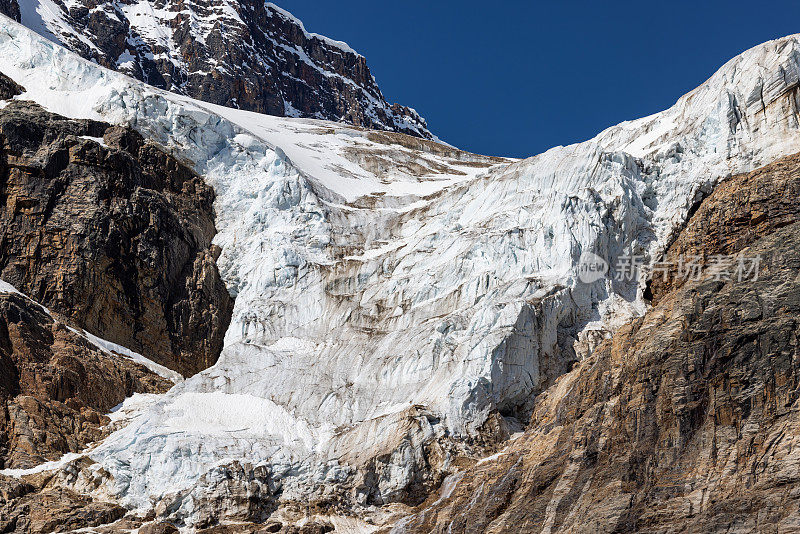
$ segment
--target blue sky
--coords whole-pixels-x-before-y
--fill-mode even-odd
[[[539,153],[553,146],[586,140],[610,125],[654,113],[672,105],[679,97],[701,83],[730,58],[759,43],[800,31],[800,2],[776,1],[761,3],[752,0],[647,2],[599,1],[526,2],[522,1],[462,1],[458,2],[351,0],[328,1],[274,0],[302,20],[308,30],[347,42],[365,57],[387,100],[414,107],[426,118],[432,131],[451,144],[478,153],[524,157]]]

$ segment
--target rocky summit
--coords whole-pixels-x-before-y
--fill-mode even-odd
[[[773,40],[738,55],[666,111],[610,127],[589,140],[521,160],[475,154],[438,142],[412,110],[387,105],[360,56],[346,45],[308,32],[288,13],[269,3],[231,2],[0,0],[0,71],[0,532],[19,533],[310,533],[797,532],[800,528],[798,321],[800,305],[800,35]]]
[[[368,128],[393,131],[431,139],[425,120],[409,107],[387,103],[368,67],[365,58],[344,43],[306,31],[302,23],[286,11],[272,4],[253,0],[140,0],[132,1],[104,0],[1,0],[0,12],[18,21],[82,56],[103,66],[127,74],[154,86],[220,105],[286,117],[307,117],[347,123]]]
[[[644,316],[626,324],[538,398],[526,432],[513,440],[497,454],[449,477],[439,492],[402,523],[404,532],[796,532],[800,527],[798,455],[800,380],[798,374],[800,321],[800,210],[795,200],[800,189],[800,155],[795,154],[751,173],[726,179],[701,205],[667,251],[670,256],[684,250],[688,242],[710,255],[732,254],[761,259],[758,275],[726,280],[712,272],[661,292],[657,303]]]

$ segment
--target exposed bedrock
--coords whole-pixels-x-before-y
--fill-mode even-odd
[[[108,434],[101,428],[109,422],[105,414],[133,393],[165,392],[172,385],[169,381],[154,374],[141,365],[103,351],[85,338],[53,318],[38,305],[18,294],[2,294],[0,298],[0,419],[0,468],[29,468],[48,460],[55,460],[69,452],[77,452]]]
[[[31,103],[12,101],[0,114],[0,277],[39,302],[73,320],[78,326],[189,376],[212,365],[218,359],[233,303],[220,278],[215,261],[219,251],[210,244],[215,233],[212,189],[183,164],[130,129],[87,120],[67,120]]]
[[[537,398],[527,433],[510,443],[499,455],[447,479],[438,494],[395,528],[394,532],[792,532],[800,528],[800,419],[798,415],[800,283],[800,218],[786,196],[800,185],[800,157],[796,154],[751,173],[726,180],[700,206],[668,252],[668,256],[692,247],[763,258],[758,279],[715,280],[713,272],[659,293],[658,304],[643,317],[628,324]],[[769,224],[754,213],[769,212]]]

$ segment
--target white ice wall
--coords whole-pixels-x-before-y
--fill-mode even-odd
[[[284,487],[284,498],[301,497],[317,484],[346,487],[364,458],[395,450],[396,466],[379,484],[386,497],[409,482],[420,444],[446,431],[456,437],[474,433],[491,409],[524,406],[572,341],[564,332],[580,337],[590,328],[602,332],[644,307],[635,285],[604,279],[588,286],[576,280],[575,267],[582,252],[591,251],[613,262],[622,254],[657,253],[700,194],[725,175],[747,171],[799,150],[797,91],[800,57],[796,35],[764,44],[732,60],[704,84],[665,112],[610,128],[587,142],[554,149],[523,161],[478,166],[369,139],[367,133],[338,124],[270,117],[210,105],[158,91],[86,62],[4,18],[0,22],[0,70],[30,90],[25,96],[58,113],[128,124],[189,160],[216,190],[221,274],[237,301],[222,357],[214,367],[182,383],[91,454],[113,477],[106,490],[126,504],[145,508],[167,498],[175,515],[191,522],[203,475],[219,464],[242,459],[267,466]],[[438,423],[420,419],[411,439],[405,423],[412,407]],[[408,169],[409,160],[428,166],[431,172],[420,178]],[[370,164],[367,156],[381,159],[383,167]]]

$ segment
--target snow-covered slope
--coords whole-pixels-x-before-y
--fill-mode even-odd
[[[280,116],[318,118],[432,138],[424,119],[411,108],[387,103],[368,67],[365,58],[344,43],[307,31],[301,21],[276,5],[258,0],[133,0],[8,0],[0,5],[0,12],[13,16],[19,14],[22,23],[40,34],[101,65],[130,75],[149,84],[213,103]]]
[[[523,161],[500,160],[463,153],[442,145],[318,121],[270,117],[221,107],[162,92],[85,61],[5,18],[0,21],[0,70],[28,89],[25,96],[60,114],[129,124],[192,163],[216,190],[221,273],[237,303],[221,359],[215,366],[182,383],[90,454],[110,475],[95,492],[193,524],[203,514],[210,495],[220,495],[222,480],[246,485],[257,465],[269,472],[266,491],[279,502],[331,499],[355,507],[404,499],[434,471],[449,471],[454,454],[488,435],[492,414],[524,415],[531,399],[620,321],[644,308],[639,281],[600,280],[583,285],[575,274],[580,255],[591,251],[613,263],[622,255],[658,253],[698,199],[724,176],[753,169],[800,149],[798,133],[799,37],[793,36],[764,44],[737,57],[666,112],[612,127],[587,142],[551,150]],[[237,463],[251,466],[242,476],[225,467]]]

